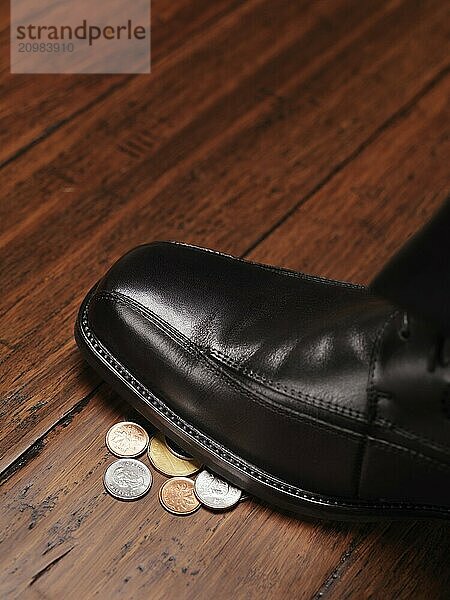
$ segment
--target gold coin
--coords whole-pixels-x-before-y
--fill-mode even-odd
[[[106,445],[110,452],[121,458],[133,458],[138,456],[145,452],[149,442],[149,437],[146,431],[138,424],[131,422],[119,422],[111,427],[106,434]]]
[[[194,481],[186,477],[175,477],[166,481],[161,487],[159,491],[159,498],[162,505],[168,512],[177,515],[186,515],[194,513],[200,507],[200,503],[196,497],[194,491]]]
[[[191,475],[197,472],[201,469],[202,465],[193,460],[187,460],[177,457],[169,450],[164,441],[164,436],[160,433],[151,438],[148,449],[149,460],[156,469],[163,474],[169,476],[184,476]]]

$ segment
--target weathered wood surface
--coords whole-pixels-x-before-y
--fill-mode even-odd
[[[5,98],[0,117],[0,167],[11,162],[63,126],[69,121],[77,119],[133,79],[131,75],[87,75],[69,76],[41,75],[37,77],[11,75],[9,67],[9,51],[8,2],[3,2],[0,7],[0,54],[1,58],[0,75],[0,97]],[[154,17],[154,26],[152,32],[153,51],[152,56],[153,67],[157,68],[161,60],[165,60],[175,52],[183,51],[184,46],[192,41],[207,28],[233,10],[238,4],[238,0],[217,0],[207,3],[202,0],[179,0],[174,3],[159,6]]]
[[[127,408],[80,359],[72,338],[72,326],[79,300],[113,260],[131,246],[154,239],[179,239],[314,273],[365,282],[449,193],[449,15],[445,2],[331,0],[326,2],[153,2],[153,71],[148,77],[62,77],[45,78],[0,74],[3,109],[0,118],[0,160],[4,159],[0,213],[0,273],[2,289],[0,347],[1,407],[0,455],[3,475],[0,553],[2,557],[1,597],[252,598],[446,598],[450,584],[448,527],[430,522],[358,526],[299,521],[248,500],[231,513],[217,515],[202,511],[186,519],[172,517],[159,507],[156,492],[163,478],[157,475],[150,495],[137,503],[117,503],[103,492],[103,469],[112,459],[104,447],[104,434],[110,425],[127,414]],[[1,7],[0,53],[5,56],[5,7]]]
[[[1,349],[6,396],[2,409],[10,415],[9,425],[0,432],[0,468],[5,468],[66,413],[90,390],[79,381],[80,360],[73,346],[72,325],[80,298],[111,262],[131,246],[156,238],[173,238],[211,246],[238,254],[245,253],[288,213],[317,190],[408,107],[446,76],[448,22],[441,2],[386,2],[335,1],[326,3],[253,1],[239,5],[192,42],[192,47],[169,57],[148,76],[137,77],[79,117],[70,121],[3,170],[3,200],[0,207],[2,266],[2,317],[9,325]]]

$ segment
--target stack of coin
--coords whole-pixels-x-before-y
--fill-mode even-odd
[[[162,506],[169,512],[175,515],[190,515],[202,506],[214,510],[224,510],[234,507],[237,503],[245,498],[240,490],[211,472],[202,469],[202,465],[180,446],[159,432],[149,439],[147,432],[138,424],[131,422],[120,422],[110,428],[106,436],[106,446],[118,459],[107,468],[104,478],[105,489],[114,497],[123,500],[132,500],[140,498],[150,490],[152,483],[152,475],[147,466],[135,458],[147,451],[148,459],[155,469],[169,478],[159,489],[159,499]],[[189,477],[198,474],[194,480]]]
[[[120,422],[110,428],[106,436],[106,447],[120,459],[109,465],[104,476],[104,485],[107,491],[114,497],[121,500],[134,500],[143,496],[150,490],[153,479],[149,468],[142,462],[135,459],[146,451],[149,441],[148,433],[139,425],[132,422]]]

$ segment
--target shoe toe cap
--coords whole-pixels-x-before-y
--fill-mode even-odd
[[[197,321],[202,321],[202,308],[196,300],[197,289],[201,284],[198,280],[198,273],[202,271],[198,264],[201,257],[188,246],[167,242],[157,242],[141,246],[130,251],[115,263],[100,282],[96,291],[97,297],[106,297],[129,300],[189,337],[193,336]]]

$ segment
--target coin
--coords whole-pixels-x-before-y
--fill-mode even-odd
[[[143,496],[150,490],[152,483],[152,476],[148,467],[140,461],[135,459],[119,459],[110,465],[107,469],[104,476],[104,485],[107,492],[117,499],[126,500],[134,500]]]
[[[242,494],[241,490],[231,485],[224,480],[204,469],[197,477],[195,481],[195,493],[198,499],[208,508],[221,510],[229,508],[238,503]]]
[[[139,456],[145,451],[148,445],[149,439],[147,432],[139,425],[134,422],[120,422],[112,426],[108,431],[106,435],[106,445],[113,454],[121,458],[130,458]]]
[[[164,436],[164,440],[166,445],[171,452],[176,456],[179,458],[186,460],[191,460],[193,457],[177,444],[172,440],[166,436]]]
[[[196,497],[194,491],[194,481],[186,477],[173,477],[165,482],[161,487],[159,491],[159,498],[162,505],[168,512],[177,515],[186,515],[191,514],[200,508],[200,503]]]
[[[177,457],[169,450],[164,441],[164,436],[160,433],[150,439],[148,451],[149,460],[156,469],[165,475],[170,476],[184,476],[191,475],[200,470],[202,465],[195,461],[191,460],[185,460]]]

